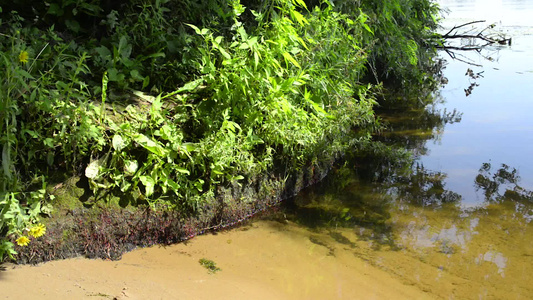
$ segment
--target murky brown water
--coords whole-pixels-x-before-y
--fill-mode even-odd
[[[276,213],[231,231],[197,237],[185,244],[134,250],[118,262],[80,259],[51,262],[36,267],[24,266],[0,272],[0,296],[9,299],[218,299],[533,299],[533,165],[530,157],[533,152],[533,84],[533,1],[451,1],[441,0],[453,10],[446,25],[484,18],[500,24],[506,33],[513,36],[513,46],[488,48],[494,60],[490,61],[474,56],[469,58],[484,65],[478,68],[451,61],[444,72],[450,83],[440,92],[442,103],[425,111],[413,111],[400,116],[384,114],[383,118],[391,123],[391,130],[384,133],[382,140],[409,147],[420,158],[412,168],[390,162],[386,156],[349,161],[319,185],[303,192]],[[473,82],[464,75],[468,67],[484,74],[468,98],[463,90]],[[211,259],[222,270],[212,275],[198,263],[201,258]]]

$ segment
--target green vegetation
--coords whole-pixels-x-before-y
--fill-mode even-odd
[[[182,212],[198,213],[215,199],[217,187],[235,183],[244,184],[250,179],[268,170],[283,168],[293,170],[322,156],[347,150],[372,147],[371,136],[380,126],[373,113],[378,99],[383,100],[383,83],[409,91],[421,84],[434,85],[428,68],[436,49],[425,44],[436,25],[437,6],[430,0],[335,1],[335,6],[328,1],[278,0],[259,1],[219,0],[200,1],[178,0],[134,0],[115,2],[107,0],[54,0],[43,2],[17,0],[0,8],[0,68],[3,80],[0,84],[0,146],[2,150],[0,178],[0,259],[15,254],[14,240],[22,247],[45,230],[38,218],[51,213],[54,198],[47,187],[72,175],[83,175],[94,202],[120,197],[122,205],[147,205],[153,208],[162,203]]]
[[[201,265],[205,268],[211,273],[213,274],[222,270],[218,267],[217,267],[215,262],[211,260],[205,258],[201,258],[199,261],[200,265]]]

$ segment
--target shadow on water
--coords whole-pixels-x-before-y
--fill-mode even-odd
[[[398,276],[407,282],[442,298],[471,299],[498,299],[519,298],[533,293],[530,273],[533,260],[533,192],[521,184],[518,170],[506,164],[482,163],[477,171],[460,175],[479,199],[475,206],[470,205],[472,196],[463,194],[471,190],[457,190],[449,182],[456,174],[435,170],[423,164],[430,142],[439,142],[446,125],[461,122],[462,114],[456,110],[447,111],[431,104],[426,107],[412,110],[382,110],[379,115],[387,127],[374,137],[374,143],[356,152],[346,154],[344,162],[336,166],[322,182],[303,191],[295,197],[283,203],[282,212],[272,218],[287,224],[287,219],[307,229],[310,243],[325,247],[325,254],[343,260],[347,253]],[[443,100],[437,94],[435,102]]]
[[[343,164],[334,168],[331,174],[320,183],[302,192],[290,201],[285,202],[285,211],[287,218],[313,230],[325,229],[330,231],[330,236],[339,243],[354,247],[354,243],[333,229],[338,228],[361,228],[358,239],[373,241],[374,247],[388,246],[391,250],[398,250],[393,234],[390,209],[397,199],[408,199],[411,205],[438,207],[445,203],[453,203],[461,200],[461,196],[453,192],[446,190],[444,180],[447,176],[439,172],[432,172],[415,163],[412,156],[402,149],[407,149],[413,152],[415,158],[426,152],[425,144],[428,140],[437,139],[445,124],[461,121],[461,114],[456,111],[451,112],[439,111],[432,104],[426,108],[399,112],[390,110],[380,112],[381,117],[387,125],[386,129],[374,137],[377,142],[363,150],[348,154]]]
[[[294,222],[312,231],[309,240],[314,244],[326,247],[331,254],[341,257],[343,249],[391,273],[439,298],[456,299],[529,299],[533,293],[531,270],[533,263],[533,196],[530,172],[525,171],[530,152],[531,138],[522,132],[530,132],[530,118],[522,112],[530,111],[529,101],[523,95],[528,92],[524,73],[513,79],[522,85],[516,88],[517,94],[505,93],[502,97],[496,81],[508,82],[504,80],[508,73],[497,73],[487,68],[487,73],[462,65],[458,67],[450,64],[450,69],[458,73],[462,81],[447,92],[448,101],[461,103],[445,106],[452,107],[456,106],[466,113],[464,120],[461,111],[442,108],[443,98],[438,94],[426,105],[410,110],[394,109],[380,110],[378,114],[387,127],[374,136],[374,144],[355,153],[348,153],[344,163],[335,167],[322,183],[309,188],[285,203],[283,218]],[[519,110],[505,111],[501,100],[506,98],[505,106],[516,106]],[[446,126],[454,123],[453,131],[443,134]],[[497,79],[490,84],[485,83],[489,77]],[[518,168],[525,178],[522,184]],[[467,101],[461,102],[465,95],[470,96]],[[513,151],[512,146],[525,151]],[[433,160],[424,159],[433,155]]]
[[[337,242],[353,248],[355,244],[338,231],[338,228],[355,229],[358,240],[371,241],[374,249],[382,249],[397,250],[402,249],[398,226],[397,215],[400,210],[409,211],[419,209],[440,213],[439,218],[461,219],[465,214],[462,205],[462,196],[446,187],[447,173],[429,170],[415,159],[426,153],[426,142],[438,139],[445,125],[461,121],[461,114],[455,110],[451,112],[439,111],[433,106],[429,106],[425,109],[406,111],[381,111],[381,117],[389,126],[374,138],[377,143],[366,149],[348,154],[343,164],[338,166],[320,183],[303,191],[290,201],[285,202],[284,212],[286,218],[315,231],[326,231]],[[530,211],[533,193],[519,186],[518,171],[504,164],[493,173],[491,163],[484,163],[472,182],[478,190],[483,192],[486,203],[507,203],[511,205],[527,202],[528,206],[523,206],[521,213],[527,215]],[[443,229],[440,234],[429,239],[427,243],[437,248],[442,253],[451,254],[456,252],[457,237],[447,237],[457,230],[453,227]],[[410,151],[413,155],[408,155],[402,148]],[[479,213],[484,209],[480,206],[475,214]]]
[[[5,265],[4,264],[0,264],[0,281],[4,279],[5,275],[5,274],[7,271],[7,269]]]

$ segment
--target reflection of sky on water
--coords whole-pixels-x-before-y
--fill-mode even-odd
[[[476,259],[476,263],[480,265],[482,261],[495,263],[494,264],[497,266],[498,270],[498,275],[499,273],[502,277],[506,276],[504,274],[504,270],[507,264],[507,259],[502,253],[490,251],[485,252],[487,253],[482,254],[477,258]]]
[[[473,18],[478,19],[485,19],[489,22],[500,22],[504,23],[508,26],[533,26],[533,21],[531,18],[531,9],[533,5],[531,1],[509,0],[473,0],[469,1],[459,0],[441,0],[437,2],[443,7],[448,7],[451,11],[451,15],[456,18],[462,18],[469,19]]]
[[[429,155],[421,159],[426,168],[447,173],[446,188],[459,193],[463,196],[463,203],[467,206],[480,204],[484,198],[476,194],[474,187],[474,178],[482,163],[490,162],[495,166],[504,163],[518,169],[522,187],[533,190],[533,165],[530,160],[533,150],[533,53],[533,1],[510,1],[494,0],[458,1],[440,0],[441,7],[448,7],[451,11],[442,25],[449,27],[469,21],[485,19],[489,22],[495,22],[500,30],[513,38],[512,47],[494,47],[483,53],[495,59],[492,63],[475,53],[465,53],[474,62],[485,67],[476,67],[448,59],[449,63],[444,74],[450,81],[442,90],[442,95],[446,101],[444,105],[448,110],[455,109],[463,113],[461,122],[447,125],[439,141],[435,143],[428,142]],[[482,72],[483,77],[473,80],[464,74],[469,67],[476,73]],[[479,84],[467,98],[464,91],[474,81]],[[441,55],[446,58],[446,54]]]
[[[451,247],[456,246],[464,250],[466,250],[468,243],[477,232],[472,230],[476,227],[465,230],[460,230],[454,225],[452,225],[448,228],[441,228],[443,229],[433,228],[425,222],[419,222],[412,220],[408,225],[404,231],[400,233],[400,239],[402,240],[402,244],[409,245],[415,249],[422,250],[426,248],[439,248],[439,252],[450,254],[454,253]],[[433,231],[438,230],[438,233]]]
[[[533,165],[530,157],[533,151],[533,72],[524,72],[533,69],[533,34],[527,36],[523,27],[513,38],[513,46],[492,47],[490,55],[498,60],[492,63],[472,55],[474,62],[484,64],[483,69],[452,61],[444,71],[450,82],[441,92],[445,102],[433,113],[408,112],[400,116],[384,113],[384,119],[391,122],[391,130],[380,136],[386,143],[404,145],[421,153],[429,152],[420,158],[423,165],[417,164],[413,174],[395,169],[386,158],[369,155],[356,163],[348,163],[321,182],[314,192],[302,192],[294,202],[298,207],[295,211],[299,224],[306,224],[314,229],[324,226],[331,232],[354,232],[359,241],[347,243],[340,238],[335,240],[359,257],[414,282],[444,299],[501,299],[527,297],[532,294],[530,269],[533,245],[533,204],[528,190],[533,190]],[[504,1],[457,1],[470,19],[477,19],[471,11],[480,4],[505,4]],[[465,72],[470,67],[475,73],[484,71],[471,95],[467,98],[464,91],[471,83]],[[442,115],[445,108],[448,113],[456,110],[460,113],[448,118]],[[522,181],[517,181],[514,168],[518,169]],[[528,9],[533,16],[533,0]],[[457,193],[462,195],[462,202],[458,201]],[[516,28],[502,27],[510,32]],[[529,29],[533,33],[533,23]]]

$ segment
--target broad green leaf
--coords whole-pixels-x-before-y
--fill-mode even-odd
[[[134,137],[135,142],[139,143],[141,146],[160,157],[162,157],[167,156],[168,152],[166,149],[162,147],[159,143],[154,141],[146,136],[142,134],[136,134]]]
[[[204,82],[204,80],[202,79],[198,79],[187,83],[176,91],[179,93],[187,91],[192,91],[194,90]]]
[[[367,24],[362,24],[362,25],[365,29],[366,30],[372,34],[374,34],[374,33],[371,29]]]
[[[148,85],[150,81],[150,77],[148,76],[146,76],[143,81],[142,89],[146,88]]]
[[[158,124],[164,122],[164,118],[161,112],[162,112],[162,106],[161,95],[159,94],[154,100],[152,104],[150,112],[151,112],[151,119]]]
[[[231,56],[221,47],[217,47],[217,48],[221,53],[224,57],[226,59],[230,60],[231,58]]]
[[[135,69],[130,71],[130,75],[134,80],[143,81],[144,79],[141,75],[138,70]]]
[[[61,81],[57,81],[56,83],[56,87],[66,90],[68,90],[69,87],[68,86],[65,82]]]
[[[36,99],[36,95],[37,89],[34,89],[30,95],[30,101],[32,101],[32,102]]]
[[[202,78],[195,80],[187,83],[183,86],[177,90],[173,92],[161,97],[161,99],[166,99],[164,98],[170,97],[183,92],[193,91],[197,89],[203,82],[204,84],[204,79]]]
[[[201,33],[200,29],[196,26],[192,24],[187,24],[186,22],[186,25],[194,29],[196,33],[196,34],[201,35]]]
[[[252,145],[263,144],[264,142],[264,140],[259,137],[258,136],[251,133],[251,129],[247,137],[247,142],[251,144]]]
[[[75,33],[78,33],[80,31],[81,27],[79,23],[75,20],[68,19],[64,21],[67,28]]]
[[[249,37],[248,36],[245,29],[242,26],[237,28],[237,32],[240,34],[242,39],[245,40]]]
[[[100,165],[98,160],[94,160],[86,167],[85,172],[85,176],[90,179],[94,179],[98,177],[99,171],[99,167]]]
[[[128,191],[132,185],[130,181],[124,180],[121,185],[120,188],[121,191],[124,192]]]
[[[166,184],[172,189],[175,194],[179,196],[179,193],[180,187],[176,182],[169,178],[166,178],[165,181]]]
[[[368,15],[364,13],[360,8],[359,10],[359,15],[357,19],[358,21],[365,29],[366,30],[372,34],[374,34],[372,30],[370,28],[366,23],[366,22],[368,19]]]
[[[119,41],[119,52],[121,52],[126,48],[128,43],[127,38],[127,36],[123,35],[122,35]]]
[[[143,60],[150,58],[166,57],[165,53],[159,52],[158,53],[154,53],[147,56],[146,56]]]
[[[198,144],[194,143],[183,143],[181,146],[185,148],[188,152],[190,152],[194,151],[198,149]]]
[[[150,103],[153,103],[156,98],[157,97],[152,96],[140,91],[133,91],[133,94],[142,99]]]
[[[125,79],[125,75],[124,74],[119,72],[116,68],[110,68],[108,71],[109,81],[113,81],[118,82],[122,81]]]
[[[116,134],[113,136],[112,143],[113,147],[116,151],[120,151],[126,147],[127,145],[126,141],[118,134]]]
[[[248,43],[250,47],[253,47],[256,43],[257,45],[258,37],[254,37],[256,36],[252,37],[246,42]]]
[[[138,164],[136,160],[126,160],[124,163],[124,169],[125,175],[129,176],[133,176],[137,170],[138,168]]]
[[[140,176],[139,178],[145,187],[146,196],[149,197],[153,194],[155,185],[155,182],[153,178],[148,176]]]
[[[102,58],[107,60],[111,60],[111,56],[112,56],[111,52],[108,48],[104,46],[99,46],[101,47],[96,47],[95,50]]]
[[[164,124],[159,131],[159,136],[164,139],[167,140],[171,140],[173,131],[172,127],[167,124]],[[156,130],[156,134],[157,136],[157,132]]]
[[[174,166],[174,169],[178,172],[184,174],[190,175],[190,173],[187,169],[180,167]]]
[[[53,148],[55,146],[53,142],[54,140],[51,138],[45,138],[43,141],[44,145],[48,147],[49,148]]]
[[[59,17],[63,15],[64,14],[64,10],[57,4],[55,3],[51,3],[47,12],[47,14],[56,15],[54,16],[59,16]]]
[[[198,179],[194,184],[194,185],[200,193],[201,192],[203,191],[203,186],[205,182],[204,180],[200,179]]]

